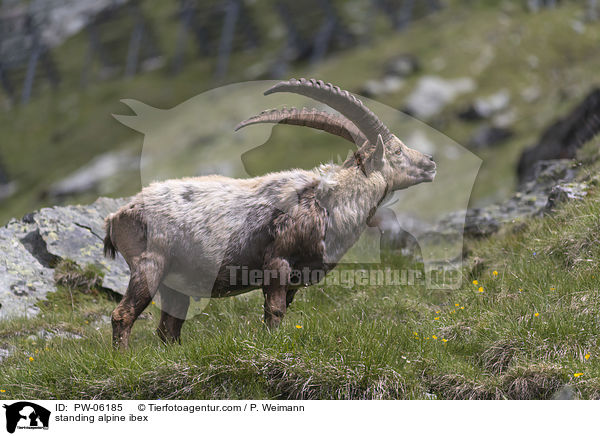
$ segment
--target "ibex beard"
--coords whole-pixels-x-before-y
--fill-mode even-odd
[[[308,171],[299,169],[273,173],[249,179],[238,179],[216,176],[177,179],[153,183],[146,187],[128,204],[106,218],[105,254],[113,257],[119,251],[130,267],[130,281],[124,297],[112,313],[113,341],[116,347],[127,347],[133,323],[158,291],[161,302],[161,315],[157,332],[164,342],[180,341],[180,332],[190,304],[190,296],[218,298],[236,295],[257,288],[241,281],[232,280],[231,268],[268,271],[270,280],[263,284],[265,324],[270,328],[278,327],[298,288],[311,284],[290,279],[291,271],[306,270],[330,271],[356,242],[385,198],[394,191],[434,179],[436,166],[432,158],[406,146],[355,96],[335,86],[312,79],[292,79],[277,84],[264,93],[293,92],[327,104],[342,115],[337,115],[314,109],[287,109],[266,111],[239,124],[235,130],[257,123],[282,123],[319,129],[360,145],[341,165],[326,164]]]

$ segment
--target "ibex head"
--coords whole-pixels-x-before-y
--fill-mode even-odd
[[[323,81],[312,79],[292,79],[277,84],[266,91],[265,95],[280,92],[290,92],[306,96],[326,104],[344,116],[337,115],[315,109],[287,109],[266,111],[239,124],[236,130],[252,124],[268,122],[304,126],[322,130],[341,137],[360,146],[358,150],[344,162],[344,167],[359,166],[368,177],[374,172],[380,172],[387,182],[389,190],[398,190],[420,183],[433,181],[436,171],[436,165],[430,156],[408,147],[389,130],[372,111],[365,106],[358,98],[348,92]]]

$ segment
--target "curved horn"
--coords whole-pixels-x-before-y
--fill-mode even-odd
[[[309,127],[327,132],[343,138],[360,146],[364,143],[367,139],[353,123],[343,117],[323,111],[315,109],[305,109],[299,110],[295,108],[287,109],[286,108],[279,110],[275,109],[263,111],[259,114],[241,122],[235,127],[236,131],[249,125],[261,123],[277,123]]]
[[[364,134],[371,144],[376,144],[378,135],[381,135],[385,143],[393,137],[389,130],[370,109],[369,109],[356,97],[347,91],[342,90],[338,87],[320,80],[300,78],[300,80],[292,79],[278,83],[263,93],[267,95],[278,92],[291,92],[309,97],[326,104],[339,112],[356,125],[360,131]]]

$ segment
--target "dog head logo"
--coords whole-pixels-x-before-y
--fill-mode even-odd
[[[50,416],[51,412],[43,407],[31,402],[21,401],[23,402],[17,402],[10,405],[4,405],[6,417],[6,428],[9,433],[14,433],[17,428],[22,429],[48,429]]]
[[[307,122],[293,122],[293,118],[302,113],[284,109],[250,118],[268,107],[314,107],[311,120],[327,116],[328,106],[305,96],[287,93],[271,93],[267,96],[260,95],[278,82],[262,81],[233,84],[210,90],[169,109],[159,109],[135,100],[122,100],[136,115],[113,115],[121,123],[144,134],[140,169],[142,186],[154,181],[190,176],[215,174],[240,178],[289,169],[318,167],[321,162],[341,160],[359,145],[351,134],[348,139],[354,146],[334,135],[320,135],[314,130],[305,129],[291,140],[280,141],[272,130],[276,122],[306,126]],[[368,227],[338,263],[370,264],[381,262],[380,245],[381,234],[411,235],[420,249],[426,272],[439,271],[441,266],[454,266],[462,259],[463,229],[459,224],[441,233],[436,227],[436,221],[453,211],[453,222],[463,223],[472,188],[481,163],[477,156],[434,129],[411,117],[383,104],[361,97],[363,101],[398,138],[403,138],[408,145],[424,153],[434,155],[438,166],[435,182],[415,185],[409,189],[397,191],[383,203],[371,221],[373,227]],[[222,253],[214,253],[214,264],[205,275],[207,283],[202,286],[210,290],[220,266],[219,258],[224,256],[229,241],[225,240],[211,244],[221,248]],[[433,288],[456,288],[460,282],[429,284]],[[235,132],[233,127],[243,120],[247,120],[244,125],[253,125]],[[286,203],[273,206],[285,211],[295,206]],[[180,289],[174,278],[169,286]],[[283,122],[277,114],[290,115]],[[350,126],[349,133],[356,130]]]

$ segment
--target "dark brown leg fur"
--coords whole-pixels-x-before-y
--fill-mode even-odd
[[[157,290],[164,273],[164,258],[160,255],[153,253],[145,253],[133,260],[131,267],[131,275],[128,288],[124,297],[112,313],[113,343],[115,347],[126,349],[128,345],[131,329],[135,321],[151,301],[153,296]]]
[[[265,264],[267,270],[277,271],[277,277],[271,279],[269,284],[264,286],[263,293],[265,298],[264,309],[264,320],[267,327],[271,329],[278,327],[286,311],[287,305],[287,283],[289,279],[290,269],[288,262],[284,259],[276,258]]]
[[[291,289],[287,291],[286,296],[286,308],[289,307],[289,306],[292,302],[296,293],[297,293],[298,289]]]
[[[186,317],[190,302],[190,297],[165,286],[160,284],[159,290],[161,299],[161,318],[156,332],[163,342],[168,343],[172,343],[176,342],[181,343],[180,337],[181,329]]]
[[[266,287],[263,292],[265,297],[264,314],[265,323],[270,330],[278,327],[286,311],[286,287],[279,285]]]

